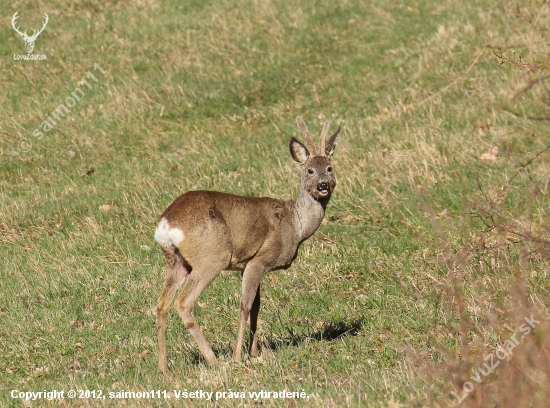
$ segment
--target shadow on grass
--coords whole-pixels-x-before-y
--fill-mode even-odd
[[[271,334],[261,342],[260,350],[261,355],[261,347],[275,351],[280,349],[284,349],[290,347],[296,347],[306,342],[320,342],[325,341],[329,342],[344,337],[352,336],[357,336],[364,324],[364,318],[350,321],[345,320],[338,322],[332,322],[321,330],[315,331],[308,334],[295,334],[290,326],[282,327],[290,334],[286,337],[280,338]],[[211,344],[214,353],[219,359],[222,355],[227,359],[231,358],[233,351],[234,344],[217,347]],[[185,356],[186,364],[193,365],[206,362],[198,350],[194,350],[191,352],[187,351]],[[246,339],[245,346],[243,349],[243,358],[248,358],[248,353],[249,339]]]
[[[264,340],[264,346],[272,350],[275,350],[298,346],[308,341],[320,342],[323,341],[332,341],[347,336],[357,336],[364,323],[364,318],[350,321],[345,320],[338,322],[332,322],[327,326],[320,330],[304,335],[298,335],[293,332],[292,327],[288,326],[283,328],[288,331],[289,335],[288,337],[275,339],[273,338]]]

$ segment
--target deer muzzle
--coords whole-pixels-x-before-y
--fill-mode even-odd
[[[317,189],[320,195],[323,196],[327,195],[329,192],[330,187],[328,183],[326,182],[322,182],[317,185]]]

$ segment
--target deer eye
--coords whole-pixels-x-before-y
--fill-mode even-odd
[[[315,173],[314,172],[312,169],[308,169],[308,173],[311,174]]]
[[[332,167],[329,166],[327,169],[327,172],[332,172]]]

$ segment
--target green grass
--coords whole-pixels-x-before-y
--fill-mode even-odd
[[[476,298],[505,303],[507,285],[522,250],[509,248],[510,269],[504,269],[480,241],[498,239],[483,232],[485,225],[472,214],[485,197],[494,197],[523,164],[546,146],[548,124],[521,117],[539,114],[545,91],[539,84],[516,100],[517,117],[499,108],[526,82],[516,68],[499,64],[491,51],[497,47],[527,50],[531,32],[511,9],[490,1],[348,2],[223,1],[133,2],[53,1],[46,6],[20,5],[20,24],[40,24],[39,16],[49,13],[50,23],[37,40],[34,54],[47,54],[48,61],[13,61],[12,54],[24,54],[23,42],[6,22],[1,28],[0,167],[0,405],[20,406],[21,401],[10,399],[10,390],[26,391],[84,389],[110,391],[181,390],[228,391],[304,391],[311,397],[303,405],[341,407],[455,403],[448,391],[435,391],[421,377],[412,354],[431,363],[446,364],[441,344],[458,351],[459,334],[449,329],[460,319],[456,310],[445,306],[454,296],[433,282],[446,281],[451,265],[448,255],[470,247],[463,280],[468,316],[477,320]],[[157,374],[155,308],[164,280],[164,260],[152,237],[157,217],[174,198],[187,190],[210,189],[238,194],[292,198],[298,190],[299,171],[288,153],[288,140],[300,134],[293,119],[302,114],[312,132],[319,133],[325,119],[343,128],[333,162],[339,181],[322,225],[313,237],[304,243],[292,268],[263,277],[260,318],[261,356],[238,364],[229,363],[236,336],[240,281],[239,273],[223,272],[202,296],[194,312],[222,366],[206,367],[195,344],[174,310],[168,320],[168,358],[175,380],[168,380]],[[517,220],[534,208],[531,219],[545,235],[546,183],[550,156],[543,154],[515,178],[498,211]],[[545,256],[530,260],[529,302],[546,312],[549,284]],[[38,141],[31,133],[79,86],[86,92],[68,114]],[[165,401],[107,400],[108,405],[165,405]],[[104,404],[93,400],[41,402],[38,406]],[[493,145],[500,149],[494,162],[479,159]],[[525,192],[534,185],[541,187],[534,205]],[[487,48],[470,73],[459,79],[486,44]],[[535,39],[544,38],[547,25],[539,24]],[[24,138],[33,143],[26,153],[18,146]],[[426,102],[427,98],[458,79],[455,85]],[[237,406],[242,400],[223,400],[217,404]],[[287,406],[276,400],[263,400],[266,405]],[[535,41],[535,49],[545,53],[544,43]],[[78,82],[87,78],[92,90]]]

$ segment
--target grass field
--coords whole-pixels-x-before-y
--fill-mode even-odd
[[[309,399],[261,399],[265,406],[456,406],[463,396],[462,406],[544,406],[549,396],[550,344],[548,329],[550,236],[548,202],[550,154],[547,150],[550,110],[546,80],[550,12],[543,2],[441,1],[282,1],[278,0],[160,1],[54,0],[42,5],[20,0],[4,8],[0,33],[0,318],[0,406],[21,406],[21,399],[11,399],[11,391],[78,390],[127,391],[168,390],[172,399],[69,399],[36,401],[23,406],[216,406],[247,406],[259,403],[250,398],[176,401],[172,390],[219,392],[304,391]],[[241,274],[224,271],[201,297],[194,314],[222,364],[209,368],[174,310],[168,320],[168,360],[175,379],[165,379],[157,373],[155,306],[164,281],[165,261],[153,238],[156,219],[173,199],[187,190],[206,189],[248,195],[293,198],[299,187],[299,168],[287,152],[290,136],[302,138],[294,119],[301,114],[316,135],[326,119],[343,130],[332,162],[339,179],[324,221],[315,235],[303,244],[292,267],[263,277],[260,317],[261,356],[236,365],[230,361],[236,336]],[[493,372],[477,382],[468,379],[531,315],[540,322]],[[19,9],[21,28],[39,28],[45,12],[50,22],[37,39],[34,54],[47,54],[46,61],[15,61],[13,55],[25,53],[23,41],[10,26],[11,16]],[[42,123],[62,104],[69,108],[50,129]]]

